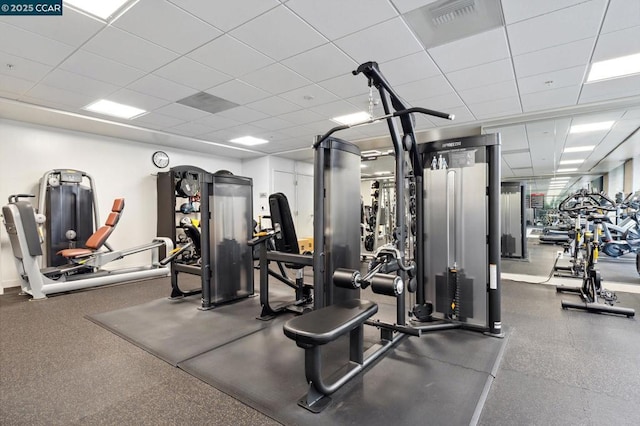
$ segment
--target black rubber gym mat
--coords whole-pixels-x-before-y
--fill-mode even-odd
[[[476,333],[458,330],[436,332],[420,337],[410,337],[401,342],[384,357],[335,393],[330,406],[319,414],[313,414],[297,405],[297,400],[308,391],[304,375],[304,351],[284,336],[280,322],[272,326],[179,364],[180,368],[284,424],[356,424],[379,425],[402,424],[469,424],[477,421],[506,341]],[[326,372],[331,373],[345,360],[336,354],[346,354],[348,349],[344,340],[324,348]],[[373,328],[367,327],[366,341],[371,342]]]
[[[165,298],[139,305],[100,314],[88,315],[88,319],[171,364],[177,367],[178,363],[266,327],[268,324],[254,318],[261,312],[258,297],[244,299],[203,312],[197,308],[201,305],[200,295],[190,297],[174,300]]]

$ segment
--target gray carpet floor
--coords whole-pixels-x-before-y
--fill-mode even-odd
[[[272,419],[161,360],[86,319],[84,316],[149,302],[167,296],[170,288],[168,279],[159,279],[61,295],[41,301],[30,301],[14,292],[0,296],[0,422],[4,425],[40,424],[133,424],[137,425],[180,424],[258,425],[277,424]],[[479,423],[484,425],[557,424],[599,424],[636,425],[640,416],[640,329],[636,319],[561,310],[560,297],[552,287],[503,281],[503,322],[509,325],[511,333],[504,358],[490,392]],[[640,295],[619,293],[621,304],[640,311]],[[401,417],[395,424],[403,424]]]

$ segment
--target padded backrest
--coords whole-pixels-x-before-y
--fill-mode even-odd
[[[112,212],[116,212],[120,213],[123,211],[125,204],[125,199],[123,198],[116,198],[113,203],[112,208]]]
[[[111,212],[110,212],[104,225],[94,232],[86,241],[85,247],[94,250],[99,249],[106,241],[113,231],[119,220],[125,204],[125,198],[116,198],[113,203]]]
[[[120,215],[118,212],[112,211],[107,218],[106,222],[105,220],[105,225],[108,226],[114,227],[118,222],[120,217]]]
[[[85,245],[88,249],[96,250],[100,248],[106,241],[113,231],[114,227],[112,226],[105,225],[101,227],[90,236]]]
[[[300,254],[297,237],[287,197],[282,193],[274,193],[269,196],[269,202],[271,219],[273,228],[276,232],[275,239],[276,250],[279,251],[292,254]]]
[[[201,236],[200,232],[194,225],[190,224],[183,224],[182,226],[188,238],[192,240],[197,257],[201,257]]]

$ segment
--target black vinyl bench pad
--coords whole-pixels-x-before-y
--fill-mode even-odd
[[[334,304],[324,308],[310,312],[304,315],[296,317],[286,322],[283,327],[286,336],[296,341],[299,347],[306,348],[326,344],[362,325],[368,319],[378,311],[378,305],[370,301],[357,299],[353,299]]]

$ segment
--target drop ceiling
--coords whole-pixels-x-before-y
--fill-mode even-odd
[[[503,25],[426,49],[409,25],[407,14],[435,1],[423,0],[287,0],[246,0],[236,3],[225,0],[139,0],[113,23],[96,20],[66,6],[63,16],[2,16],[0,24],[0,116],[231,157],[248,158],[269,154],[308,159],[313,138],[336,125],[330,118],[369,109],[369,92],[364,77],[350,75],[360,62],[375,60],[396,90],[409,104],[456,114],[455,122],[423,117],[416,121],[418,132],[441,127],[472,126],[503,133],[503,178],[531,180],[535,189],[545,188],[561,160],[572,159],[562,149],[578,144],[595,146],[572,176],[577,183],[581,175],[599,175],[640,154],[640,75],[584,84],[591,62],[640,52],[640,2],[636,0],[501,0]],[[150,111],[134,120],[114,119],[85,111],[81,108],[101,97]],[[176,102],[202,92],[238,105],[214,114]],[[339,135],[366,148],[368,141],[385,135],[385,125],[355,127]],[[567,134],[571,124],[605,120],[615,121],[611,130],[579,135]],[[240,150],[228,140],[247,135],[268,139],[270,143]],[[382,113],[378,104],[373,112]]]

